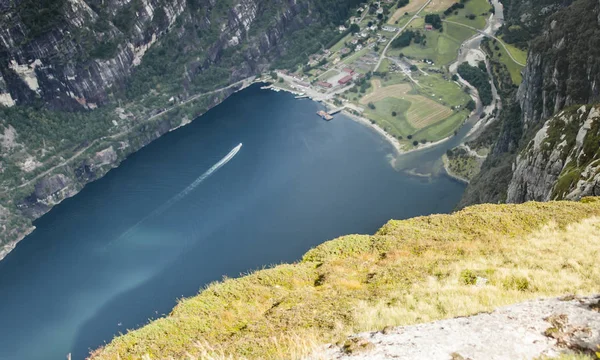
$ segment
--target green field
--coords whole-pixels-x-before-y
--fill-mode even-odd
[[[427,76],[421,75],[417,78],[420,86],[418,90],[420,94],[429,97],[442,104],[448,106],[455,106],[464,105],[471,99],[469,95],[464,92],[459,85],[452,81],[445,80],[439,75],[433,75]]]
[[[383,59],[380,66],[379,67],[376,71],[377,71],[381,73],[387,72],[389,71],[390,61],[387,59]]]
[[[446,18],[447,20],[462,23],[476,28],[481,29],[485,28],[486,22],[491,6],[487,0],[470,0],[465,3],[465,8],[457,11],[457,15],[452,14]],[[466,17],[471,14],[476,15],[475,19],[472,20]]]
[[[432,142],[438,141],[451,135],[460,127],[463,122],[467,119],[468,115],[467,111],[460,111],[462,112],[457,112],[447,119],[420,130],[413,135],[413,139],[417,140],[419,141],[423,139]]]
[[[367,107],[364,114],[368,118],[373,120],[388,133],[396,137],[405,137],[410,134],[414,133],[415,130],[408,122],[405,115],[411,106],[411,102],[404,100],[393,98],[387,98],[383,100],[375,102],[376,109],[374,110]],[[396,117],[391,116],[393,111],[397,113]]]
[[[424,140],[431,142],[439,140],[451,135],[459,128],[468,116],[468,110],[451,112],[449,116],[430,125],[421,128],[414,122],[414,118],[425,119],[435,115],[438,110],[427,101],[427,98],[447,107],[456,106],[464,106],[470,99],[469,95],[464,92],[461,87],[452,81],[444,80],[440,74],[423,75],[414,71],[413,75],[420,85],[413,85],[411,90],[405,94],[405,98],[399,98],[398,95],[387,97],[373,102],[375,109],[370,108],[362,104],[365,109],[364,115],[375,122],[391,135],[401,140],[401,142],[412,146],[412,142]],[[390,74],[380,80],[384,88],[399,84],[405,84],[409,81],[404,75],[396,74]],[[375,89],[371,88],[367,91],[367,95],[372,94]],[[392,116],[392,112],[397,112],[396,116]],[[408,139],[408,135],[412,135],[412,139]]]
[[[392,49],[388,50],[389,54],[397,56],[402,53],[406,56],[418,59],[430,59],[434,61],[437,66],[447,65],[455,60],[458,54],[458,49],[462,43],[476,33],[467,28],[461,26],[446,23],[443,27],[444,31],[441,33],[438,31],[425,31],[426,39],[426,44],[412,44],[408,47],[400,49]],[[423,27],[416,27],[412,30],[421,29]]]

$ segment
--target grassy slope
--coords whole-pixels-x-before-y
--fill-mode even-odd
[[[408,47],[400,49],[390,49],[390,55],[397,56],[401,53],[407,56],[417,59],[423,59],[425,58],[433,60],[435,64],[440,66],[449,64],[456,59],[460,45],[467,39],[474,35],[475,32],[467,28],[452,24],[443,24],[444,30],[442,33],[435,31],[424,31],[428,42],[425,46],[413,43]],[[414,27],[413,30],[422,29],[423,25],[418,26],[411,24]]]
[[[411,324],[487,311],[499,306],[544,296],[554,296],[567,293],[585,294],[600,291],[600,268],[597,263],[600,253],[600,198],[588,198],[581,202],[528,203],[521,205],[485,205],[472,207],[451,215],[439,215],[389,222],[373,236],[359,235],[345,236],[323,244],[307,253],[300,262],[259,271],[244,277],[211,284],[197,296],[181,301],[168,317],[154,321],[143,328],[117,338],[94,355],[93,359],[139,359],[148,353],[147,359],[184,358],[223,358],[227,355],[257,359],[298,358],[320,344],[340,340],[345,336],[359,331],[380,329],[388,325]],[[488,278],[485,286],[473,286],[476,276]]]

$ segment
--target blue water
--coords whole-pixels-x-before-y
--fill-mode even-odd
[[[0,360],[41,360],[64,359],[69,352],[78,360],[119,333],[141,325],[168,312],[180,297],[194,295],[206,283],[267,265],[298,260],[310,247],[344,234],[374,232],[388,220],[450,211],[459,199],[465,187],[445,177],[419,178],[394,170],[390,164],[391,146],[372,130],[338,114],[332,122],[325,122],[314,114],[321,106],[308,100],[295,100],[292,95],[261,90],[255,85],[235,95],[191,124],[164,136],[130,157],[105,177],[89,185],[78,195],[63,202],[35,223],[37,230],[21,242],[0,264]],[[419,156],[413,156],[411,163],[420,164]]]

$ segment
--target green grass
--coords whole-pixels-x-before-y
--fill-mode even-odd
[[[492,59],[496,59],[506,66],[510,74],[510,76],[514,84],[519,85],[522,81],[521,71],[525,68],[512,60],[504,48],[500,44],[496,44],[490,43],[491,48],[493,51]],[[495,49],[496,45],[499,49],[497,50]]]
[[[447,20],[457,22],[474,27],[480,29],[484,29],[486,24],[487,17],[488,17],[491,6],[487,0],[470,0],[465,3],[465,8],[458,10],[458,14],[456,15],[453,14],[447,17]],[[471,14],[476,15],[475,19],[472,20],[466,17]]]
[[[464,106],[471,99],[469,95],[464,92],[461,87],[451,80],[446,80],[441,77],[441,75],[432,73],[430,76],[420,75],[418,79],[420,87],[417,88],[420,94],[433,99],[436,101],[448,106]],[[436,95],[433,97],[430,95]]]
[[[364,48],[357,52],[356,52],[342,60],[342,63],[346,64],[350,64],[352,63],[357,59],[365,55],[371,49],[365,48]]]
[[[444,120],[424,128],[420,130],[413,135],[414,139],[419,140],[419,141],[423,139],[430,142],[434,142],[442,139],[453,134],[455,130],[457,130],[468,116],[467,111],[460,111],[462,112],[457,112],[448,118]]]
[[[382,73],[386,73],[389,71],[390,61],[387,59],[383,59],[380,66],[377,70],[378,72]]]
[[[444,30],[441,34],[439,31],[428,31],[424,32],[427,41],[426,45],[418,44],[412,44],[408,47],[400,49],[390,49],[389,53],[396,56],[400,54],[417,59],[423,59],[425,58],[433,60],[437,66],[447,65],[455,60],[458,54],[458,50],[461,44],[476,32],[462,26],[445,23]]]
[[[373,110],[367,107],[366,107],[364,115],[373,120],[388,133],[396,137],[400,136],[405,138],[416,130],[410,125],[406,118],[406,113],[409,109],[411,105],[410,101],[394,98],[387,98],[374,103],[377,109]],[[392,116],[393,111],[397,112],[397,116]]]
[[[439,215],[389,222],[373,236],[359,235],[346,236],[325,243],[310,251],[296,264],[279,266],[242,277],[211,284],[196,296],[180,301],[168,316],[154,321],[140,329],[118,337],[91,356],[95,360],[169,359],[195,358],[300,359],[324,344],[337,342],[356,332],[381,330],[386,326],[406,325],[475,314],[531,299],[568,294],[589,294],[600,292],[600,269],[597,262],[600,251],[600,198],[588,198],[580,202],[529,203],[520,205],[484,205],[471,207],[451,215]],[[483,287],[464,282],[465,274],[487,277],[488,281]]]
[[[351,40],[353,35],[349,34],[343,38],[330,48],[330,51],[333,53],[339,51],[344,47],[345,47],[345,43]]]

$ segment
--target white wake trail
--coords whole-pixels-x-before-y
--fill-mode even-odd
[[[139,221],[119,237],[120,238],[126,237],[128,235],[140,225],[147,220],[163,213],[176,203],[184,198],[209,177],[234,158],[240,150],[242,146],[242,142],[234,148],[224,157],[195,180],[187,187],[151,213]]]

